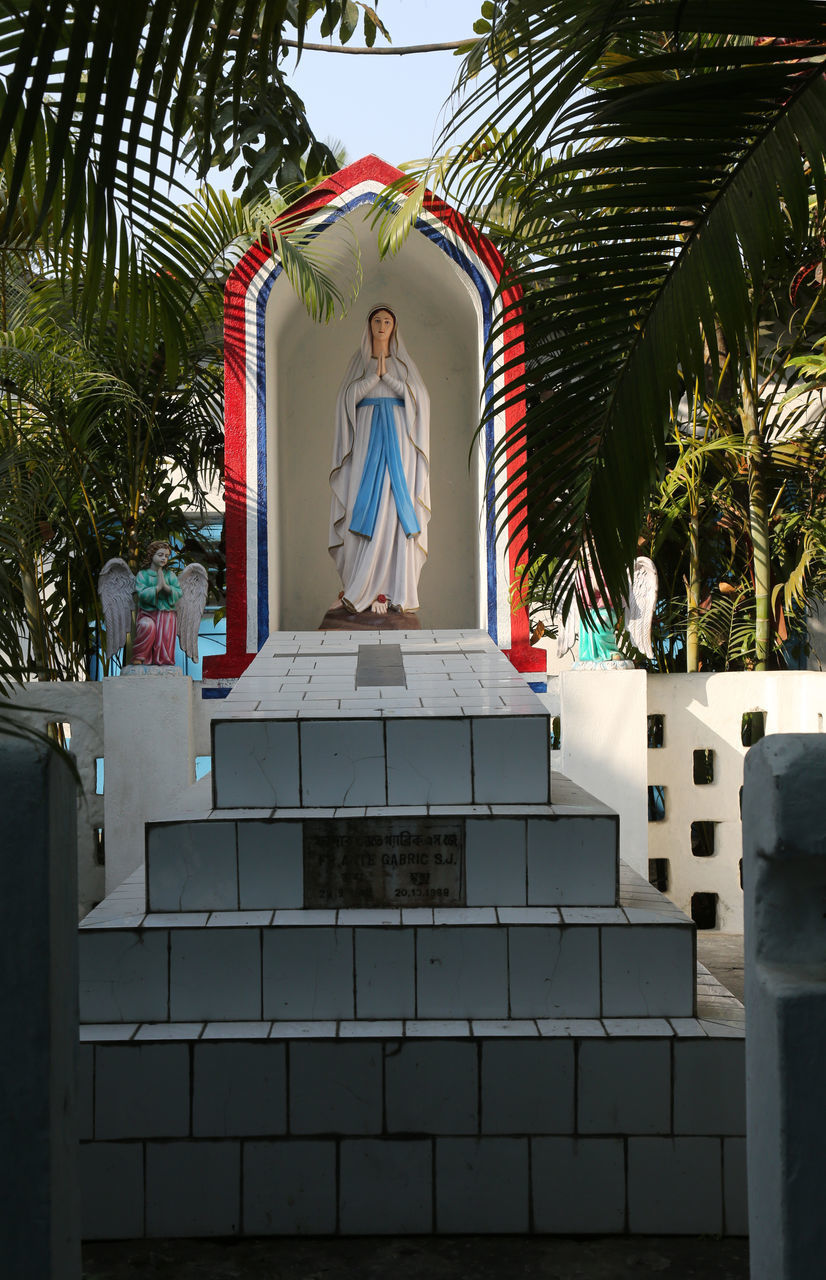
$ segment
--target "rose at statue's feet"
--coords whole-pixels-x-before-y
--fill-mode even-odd
[[[371,611],[378,614],[386,614],[388,610],[388,606],[389,602],[387,597],[383,594],[378,596],[371,606]]]

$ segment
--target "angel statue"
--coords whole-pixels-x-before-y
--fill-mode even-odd
[[[125,644],[130,630],[135,596],[138,602],[132,657],[133,665],[174,666],[176,635],[182,649],[193,662],[198,660],[198,631],[206,600],[208,580],[203,565],[193,563],[184,568],[179,577],[167,568],[173,550],[166,541],[153,541],[148,546],[142,567],[135,576],[125,561],[118,557],[108,560],[100,572],[98,588],[103,607],[109,655],[113,655]]]
[[[590,618],[581,617],[575,603],[558,627],[557,656],[561,657],[574,648],[578,633],[579,643],[578,659],[574,664],[574,669],[634,669],[634,662],[622,656],[619,647],[617,632],[621,614],[624,628],[634,648],[649,658],[653,658],[651,630],[658,589],[657,571],[652,560],[641,555],[634,560],[633,575],[629,577],[628,588],[618,611],[604,598],[585,568],[579,572],[579,589],[589,605]]]

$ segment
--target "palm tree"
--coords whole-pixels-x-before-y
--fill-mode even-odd
[[[541,395],[530,396],[521,429],[528,434],[529,462],[509,488],[505,482],[506,439],[492,467],[499,511],[516,502],[535,557],[556,565],[552,593],[563,602],[575,591],[575,566],[585,543],[610,595],[619,597],[634,553],[650,492],[664,471],[667,424],[687,385],[719,372],[718,330],[736,372],[748,469],[755,589],[758,666],[765,665],[769,649],[769,543],[764,440],[757,408],[758,353],[754,341],[754,302],[768,268],[785,243],[800,244],[808,234],[812,190],[819,208],[826,197],[826,12],[817,0],[793,3],[681,0],[489,0],[477,29],[485,38],[468,56],[463,73],[464,100],[456,107],[445,140],[465,139],[441,170],[446,190],[478,211],[506,200],[523,157],[536,149],[550,161],[529,176],[512,236],[517,252],[509,284],[521,284],[535,368],[541,370]],[[491,125],[509,132],[491,163],[478,163]],[[494,392],[492,409],[501,408],[503,397],[524,397],[525,379]]]

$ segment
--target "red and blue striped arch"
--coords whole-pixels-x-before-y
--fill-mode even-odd
[[[270,628],[268,544],[265,318],[270,292],[282,269],[267,247],[257,244],[249,249],[228,278],[225,293],[225,471],[227,586],[227,653],[204,660],[205,678],[239,676],[267,640]],[[486,351],[492,323],[501,308],[512,304],[516,295],[496,296],[504,264],[496,247],[451,207],[428,193],[415,228],[462,269],[476,294],[480,331],[480,350]],[[485,626],[492,638],[522,671],[544,670],[545,653],[531,649],[526,611],[512,612],[509,588],[515,576],[520,544],[494,536],[490,493],[479,492],[479,507],[486,507],[482,578],[484,594],[476,625]],[[290,210],[291,220],[298,212],[320,232],[359,206],[375,202],[380,191],[403,174],[372,155],[332,175]],[[524,404],[508,397],[504,411],[489,420],[484,441],[485,463],[508,429],[520,420]],[[518,371],[513,362],[524,354],[522,321],[514,317],[501,341],[508,346],[508,366],[503,383],[512,382]],[[525,464],[523,444],[512,446],[508,456],[508,481]],[[495,348],[487,357],[498,364]]]

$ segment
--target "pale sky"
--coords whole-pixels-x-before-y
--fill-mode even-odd
[[[368,57],[306,51],[289,81],[304,100],[312,128],[320,139],[334,138],[345,145],[350,163],[373,151],[391,164],[428,157],[440,132],[442,107],[450,93],[461,61],[450,51],[427,54]],[[389,30],[394,45],[437,43],[474,37],[473,23],[480,15],[482,0],[374,0],[373,6]],[[363,27],[349,41],[354,45],[364,45]],[[318,42],[317,24],[307,38]],[[375,45],[387,44],[379,34]]]

